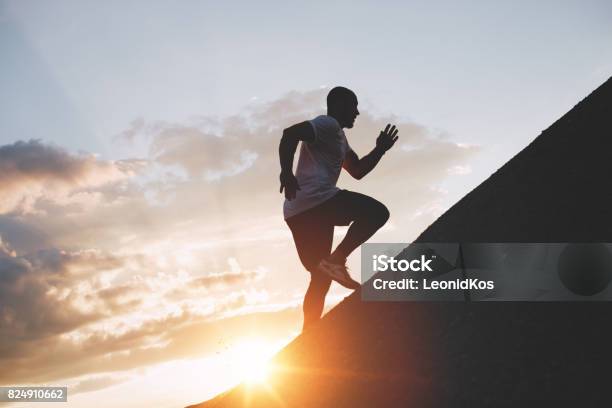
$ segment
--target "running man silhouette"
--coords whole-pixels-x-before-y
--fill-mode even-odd
[[[291,231],[300,260],[312,276],[304,300],[304,330],[320,319],[324,307],[325,297],[333,280],[350,289],[357,289],[361,285],[349,275],[346,265],[346,259],[356,248],[370,238],[389,219],[389,211],[382,203],[368,196],[335,187],[342,167],[354,178],[361,179],[375,167],[387,150],[391,148],[398,139],[396,127],[388,124],[377,138],[375,147],[369,154],[360,159],[349,145],[343,129],[353,127],[356,118],[359,114],[357,97],[353,91],[343,87],[334,87],[327,96],[327,113],[284,129],[279,148],[281,169],[280,180],[280,192],[286,194],[283,209],[285,220]],[[346,236],[332,253],[334,226],[349,226]],[[293,170],[294,154],[300,141],[302,142],[295,176]]]

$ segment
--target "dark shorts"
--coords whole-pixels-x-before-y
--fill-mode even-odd
[[[335,226],[346,226],[359,219],[367,219],[377,214],[386,213],[388,218],[388,211],[382,203],[366,195],[346,190],[341,190],[331,198],[316,206],[285,220],[291,230],[299,257],[305,268],[311,272],[315,272],[320,260],[330,255],[332,249],[334,229]]]

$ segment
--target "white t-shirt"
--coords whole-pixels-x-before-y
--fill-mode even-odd
[[[321,203],[332,197],[339,189],[336,184],[339,177],[346,154],[351,150],[343,130],[335,118],[325,115],[321,115],[309,121],[314,130],[315,138],[313,142],[302,142],[295,176],[301,189],[296,191],[296,197],[291,200],[285,199],[283,209],[285,219],[300,213]]]

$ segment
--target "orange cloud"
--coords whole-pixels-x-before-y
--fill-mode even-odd
[[[73,155],[58,147],[44,144],[37,140],[31,140],[26,142],[22,141],[0,147],[0,194],[4,197],[0,204],[0,214],[14,211],[21,212],[32,212],[38,199],[44,198],[53,201],[63,201],[67,204],[72,193],[79,189],[90,187],[96,187],[126,179],[134,175],[137,169],[143,165],[142,161],[133,160],[119,161],[103,161],[90,154]],[[72,198],[76,200],[83,200],[83,195]]]

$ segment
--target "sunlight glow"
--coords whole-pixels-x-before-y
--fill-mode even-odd
[[[239,380],[251,384],[262,384],[268,381],[271,371],[270,357],[278,350],[273,343],[257,338],[247,338],[232,346],[228,353],[229,363],[234,374]]]

